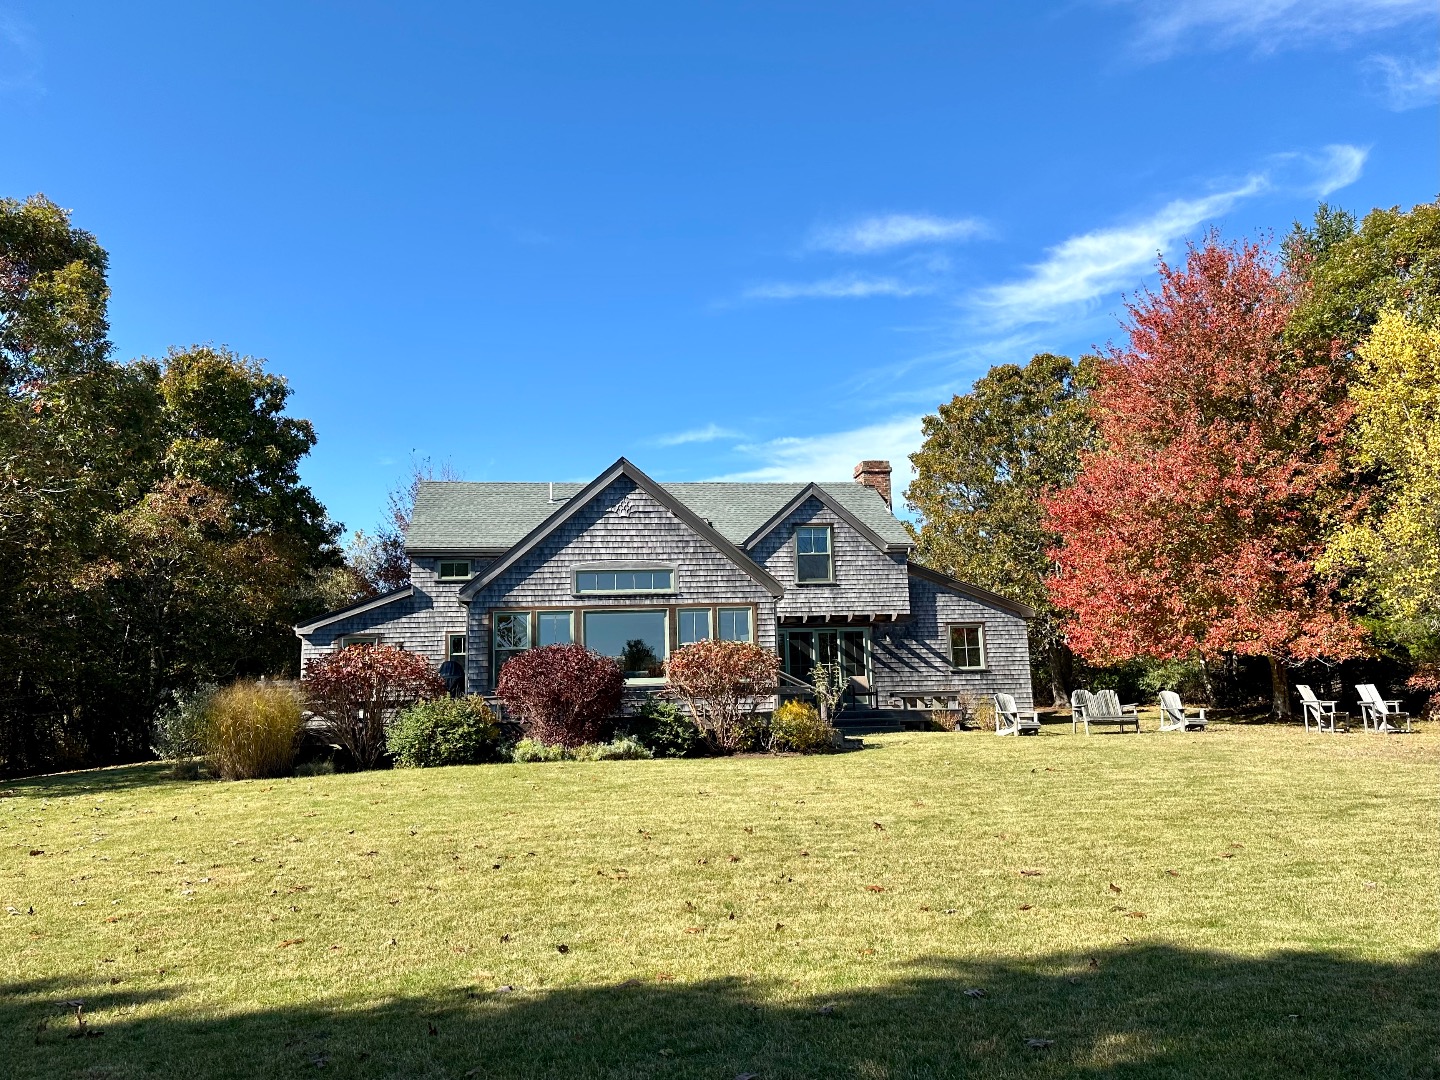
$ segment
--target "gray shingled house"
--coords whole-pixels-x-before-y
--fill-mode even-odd
[[[360,641],[393,644],[462,666],[468,691],[490,693],[499,667],[514,653],[539,645],[578,642],[621,661],[631,687],[663,686],[663,660],[683,644],[707,637],[748,640],[778,651],[787,677],[804,683],[818,662],[838,662],[857,688],[872,688],[865,706],[883,709],[934,707],[965,696],[1010,692],[1023,709],[1032,707],[1027,625],[1032,609],[911,562],[912,539],[892,511],[889,462],[862,461],[852,483],[657,483],[623,458],[587,484],[424,482],[419,486],[406,547],[412,563],[411,585],[296,626],[303,659]]]

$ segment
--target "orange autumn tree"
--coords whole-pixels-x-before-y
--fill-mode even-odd
[[[1287,665],[1320,657],[1343,659],[1361,650],[1362,631],[1337,595],[1336,583],[1314,569],[1328,526],[1345,515],[1349,498],[1343,486],[1341,439],[1350,415],[1336,357],[1306,356],[1285,345],[1282,336],[1302,285],[1257,244],[1226,245],[1213,235],[1189,250],[1183,268],[1159,263],[1160,287],[1128,304],[1128,345],[1108,350],[1093,400],[1101,447],[1083,456],[1076,482],[1043,501],[1049,528],[1061,537],[1050,595],[1065,614],[1070,646],[1093,663],[1109,663],[1133,658],[1209,660],[1232,654],[1269,658],[1275,712],[1290,715]]]

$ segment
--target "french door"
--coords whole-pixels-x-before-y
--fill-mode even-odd
[[[814,629],[810,630],[781,630],[782,659],[785,672],[794,678],[811,683],[814,666],[821,663],[838,663],[845,678],[855,677],[868,678],[870,674],[870,633],[868,629]]]

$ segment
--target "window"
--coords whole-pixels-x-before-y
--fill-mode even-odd
[[[647,569],[597,570],[579,570],[575,576],[575,591],[579,594],[609,594],[666,593],[674,591],[674,570],[666,568]]]
[[[720,640],[743,641],[752,641],[751,624],[751,612],[749,608],[720,608],[718,614]]]
[[[711,635],[711,612],[709,608],[683,609],[678,612],[679,623],[678,632],[679,644],[684,645],[690,643],[709,639]]]
[[[339,644],[341,648],[358,645],[375,646],[381,644],[381,636],[377,634],[354,634],[341,637]]]
[[[449,634],[447,640],[447,658],[463,665],[466,658],[466,647],[467,639],[465,634]]]
[[[443,560],[439,562],[438,576],[440,580],[467,580],[471,575],[471,564],[469,560]]]
[[[813,668],[818,664],[838,664],[843,678],[870,676],[869,630],[852,630],[817,630],[783,631],[781,635],[781,657],[786,673],[805,682],[813,682]]]
[[[537,614],[537,645],[570,644],[573,640],[572,611],[565,611],[542,611]]]
[[[592,610],[583,612],[584,643],[587,647],[602,655],[612,657],[619,661],[628,679],[663,679],[664,673],[663,664],[668,652],[667,612],[663,609],[636,611]]]
[[[827,583],[833,581],[833,570],[831,546],[831,531],[829,526],[802,526],[796,529],[797,573],[797,583]]]
[[[985,667],[983,627],[978,625],[952,626],[950,630],[951,665],[958,669],[981,669]]]
[[[513,656],[528,649],[531,644],[530,617],[528,612],[498,612],[494,614],[493,644],[495,677],[497,678],[504,663]]]

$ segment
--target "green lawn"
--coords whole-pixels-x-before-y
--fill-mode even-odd
[[[1440,734],[1316,736],[1273,726],[1213,725],[1209,733],[1071,736],[1066,722],[1031,740],[944,733],[871,737],[863,751],[822,757],[508,765],[237,783],[171,781],[153,764],[9,783],[0,797],[0,904],[20,913],[0,916],[0,1074],[9,1077],[507,1077],[1057,1077],[1440,1076],[1440,962],[1436,950]],[[80,1030],[70,1000],[85,1001]]]

